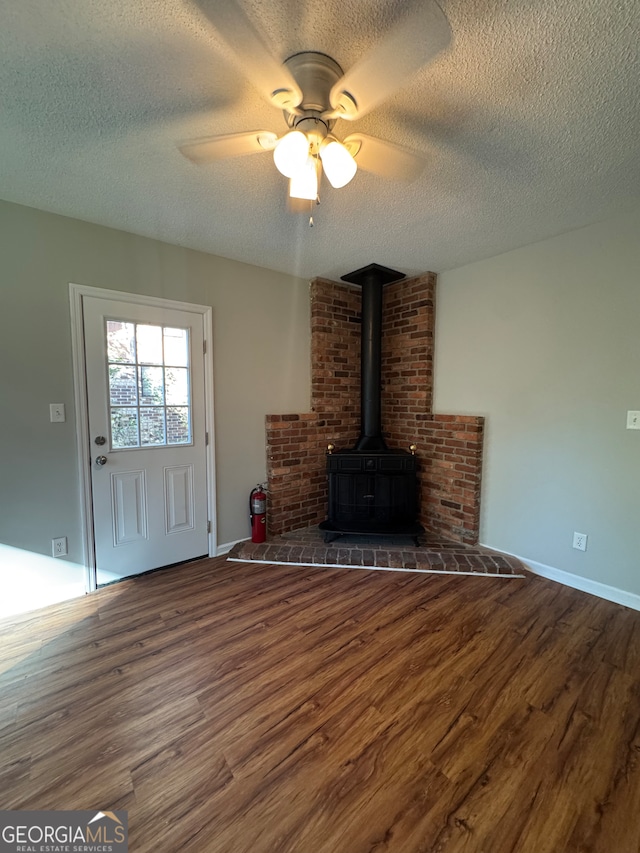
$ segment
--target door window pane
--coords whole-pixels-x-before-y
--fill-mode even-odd
[[[162,327],[158,326],[138,324],[136,337],[137,341],[137,357],[138,363],[153,364],[163,364],[163,356]]]
[[[188,370],[184,368],[166,368],[166,400],[167,404],[178,405],[188,405],[189,397]]]
[[[190,443],[189,409],[186,407],[167,407],[166,413],[167,421],[167,443],[172,445],[179,444],[186,444]]]
[[[164,335],[164,364],[169,365],[187,367],[188,363],[188,343],[187,330],[184,329],[170,328],[165,327],[163,331]]]
[[[112,320],[107,320],[107,345],[108,359],[109,363],[119,362],[130,363],[135,363],[135,324]]]
[[[140,408],[140,432],[141,446],[162,445],[166,445],[165,428],[165,417],[163,407]]]
[[[164,372],[162,367],[157,367],[139,366],[140,380],[140,405],[162,405],[164,402]]]
[[[155,447],[190,444],[192,440],[189,349],[189,330],[150,324],[127,323],[115,320],[106,320],[106,328],[111,436],[111,449],[127,449],[139,447]]]
[[[138,412],[137,408],[112,408],[111,413],[111,426],[112,448],[117,449],[130,448],[139,446],[138,428]]]
[[[110,402],[111,406],[134,406],[138,404],[137,392],[136,371],[135,366],[111,364],[109,366],[109,382]]]

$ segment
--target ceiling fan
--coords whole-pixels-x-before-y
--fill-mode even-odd
[[[294,203],[298,199],[317,200],[322,173],[334,188],[345,186],[354,176],[358,167],[382,176],[410,181],[420,173],[425,160],[420,154],[398,145],[361,133],[351,133],[341,140],[333,132],[338,120],[352,121],[365,115],[404,84],[408,78],[450,44],[451,31],[446,18],[435,0],[422,0],[413,11],[397,23],[370,52],[345,73],[337,62],[326,54],[313,51],[297,52],[281,64],[274,58],[240,8],[233,0],[217,0],[204,8],[200,7],[231,50],[242,72],[274,107],[282,109],[288,130],[282,137],[269,130],[259,130],[200,138],[185,142],[178,147],[183,155],[198,165],[233,157],[273,150],[275,166],[289,179],[289,197]]]

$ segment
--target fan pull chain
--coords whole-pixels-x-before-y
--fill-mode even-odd
[[[314,227],[313,210],[313,202],[314,201],[310,200],[310,207],[309,226],[310,228]],[[320,206],[320,201],[319,194],[316,198],[315,202],[316,206]]]
[[[318,149],[312,156],[315,157],[317,174],[320,176],[321,174],[321,169]],[[312,228],[314,227],[313,211],[313,200],[310,200],[310,206],[309,227]],[[315,201],[316,206],[320,205],[320,198],[319,194],[320,182],[320,177],[318,180],[318,190]]]

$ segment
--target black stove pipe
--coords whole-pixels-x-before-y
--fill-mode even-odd
[[[361,434],[353,450],[367,452],[386,452],[388,449],[382,435],[381,414],[381,353],[382,331],[382,302],[384,285],[405,278],[404,274],[376,264],[372,264],[341,277],[345,281],[359,285],[362,289],[361,308]]]

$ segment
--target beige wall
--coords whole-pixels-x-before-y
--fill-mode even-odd
[[[640,212],[573,232],[440,275],[438,283],[435,382],[435,411],[482,414],[487,417],[481,529],[481,542],[560,570],[640,595],[640,431],[626,431],[626,410],[640,410]],[[589,534],[586,554],[572,549],[573,531]]]
[[[50,555],[52,537],[68,536],[71,560],[81,561],[80,514],[74,419],[69,296],[69,282],[208,305],[213,307],[218,539],[219,545],[248,536],[248,493],[255,483],[266,479],[264,414],[309,409],[309,350],[308,283],[301,279],[0,201],[1,269],[0,355],[2,362],[0,397],[2,410],[0,452],[0,543]],[[66,424],[49,423],[49,402],[65,402],[68,416]]]

